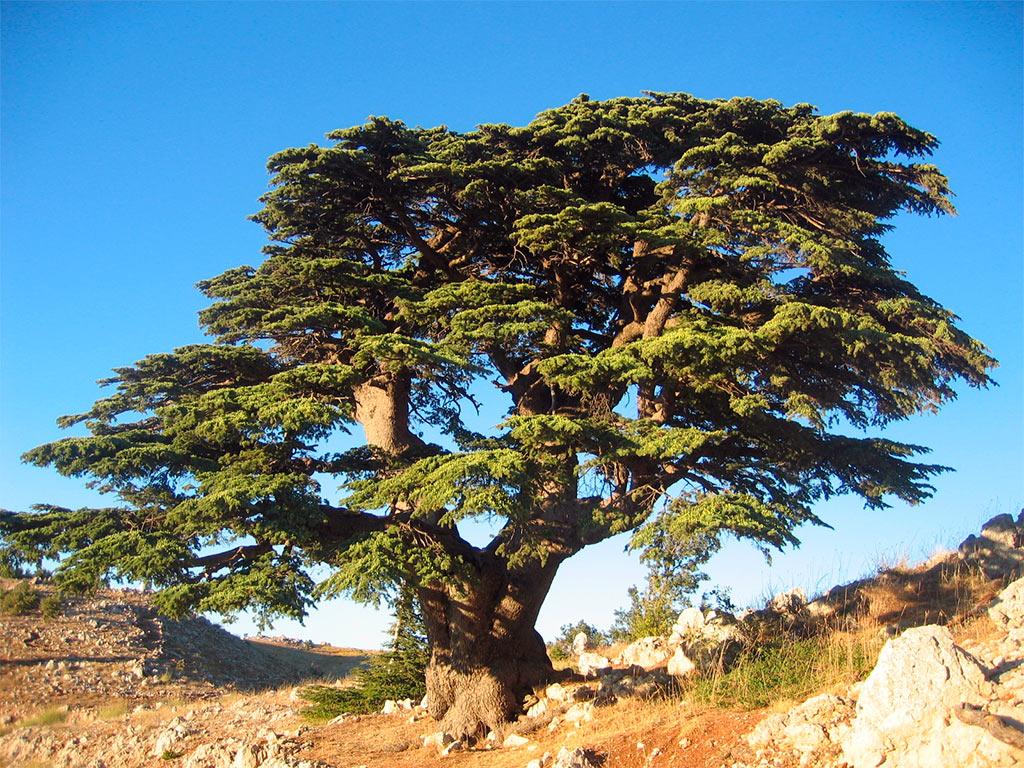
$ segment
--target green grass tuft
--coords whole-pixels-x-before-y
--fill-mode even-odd
[[[698,678],[684,686],[684,694],[695,703],[714,707],[752,709],[768,706],[783,701],[801,699],[839,684],[848,684],[864,678],[874,666],[882,644],[881,638],[860,636],[801,638],[777,645],[768,646],[745,653],[729,671]]]
[[[18,723],[17,727],[49,727],[61,724],[65,722],[68,716],[67,709],[62,707],[54,707],[42,711]]]

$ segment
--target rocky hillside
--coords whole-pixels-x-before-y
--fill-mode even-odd
[[[105,591],[88,598],[64,598],[56,615],[45,619],[37,609],[22,615],[0,615],[0,724],[9,725],[44,703],[51,706],[67,705],[80,709],[124,699],[140,704],[172,699],[211,699],[230,691],[263,689],[317,677],[338,678],[346,676],[363,656],[328,647],[316,648],[294,647],[282,642],[245,641],[203,618],[174,621],[158,615],[148,603],[145,594],[131,591]],[[50,585],[38,584],[31,588],[38,598],[53,594]],[[17,582],[5,580],[4,589],[11,589]]]
[[[245,691],[301,677],[313,661],[331,660],[329,650],[241,641],[206,623],[165,622],[149,613],[141,596],[107,596],[71,607],[53,627],[36,619],[3,620],[3,633],[21,643],[3,665],[3,705],[21,713],[0,737],[0,763],[15,766],[95,766],[99,768],[176,765],[185,768],[391,768],[462,766],[466,768],[840,768],[891,768],[1024,766],[1024,518],[996,517],[958,549],[916,567],[891,569],[809,600],[798,591],[780,595],[762,610],[736,614],[684,610],[670,636],[645,638],[622,649],[587,648],[586,637],[578,638],[575,677],[537,692],[524,703],[528,712],[506,731],[475,744],[460,743],[443,734],[416,702],[389,702],[381,715],[343,717],[319,726],[303,721],[300,688],[289,684],[260,692]],[[19,687],[35,685],[35,707]],[[235,691],[222,694],[218,680]]]

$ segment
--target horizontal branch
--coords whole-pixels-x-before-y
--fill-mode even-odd
[[[202,568],[211,573],[222,568],[238,564],[242,562],[255,560],[260,556],[272,551],[272,546],[268,543],[263,542],[258,544],[241,546],[228,550],[192,559],[183,564],[187,568]]]

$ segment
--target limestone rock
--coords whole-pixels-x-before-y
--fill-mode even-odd
[[[589,676],[601,670],[608,669],[611,665],[611,661],[606,657],[596,653],[590,652],[584,652],[579,655],[577,666],[581,674],[585,676]]]
[[[804,763],[825,764],[832,764],[839,750],[839,743],[849,731],[849,722],[855,713],[852,700],[829,694],[823,694],[810,699],[787,712],[768,716],[745,739],[752,748],[775,752],[779,751],[796,753]]]
[[[587,650],[588,640],[587,634],[583,632],[579,632],[573,637],[572,646],[573,654],[578,656],[582,654]]]
[[[672,629],[672,635],[680,638],[684,638],[693,634],[700,634],[705,624],[705,619],[702,611],[696,607],[691,606],[684,609],[679,615]]]
[[[545,690],[545,694],[546,698],[557,702],[561,702],[567,700],[569,694],[562,685],[558,683],[555,683],[548,686]]]
[[[774,612],[780,615],[787,616],[796,616],[804,612],[807,606],[807,596],[805,592],[802,588],[799,587],[780,593],[774,596],[769,603],[769,608]]]
[[[667,668],[667,672],[674,677],[683,677],[689,675],[696,669],[696,665],[687,656],[681,646],[675,648],[673,655],[668,661]]]
[[[589,722],[593,720],[593,703],[589,702],[581,702],[574,705],[567,710],[564,715],[564,720],[573,723],[578,726],[583,723]]]
[[[181,742],[194,732],[181,717],[176,717],[169,722],[156,738],[151,754],[156,757],[162,757],[166,754],[176,754]]]
[[[595,700],[602,705],[611,703],[618,697],[653,698],[670,690],[674,683],[673,679],[663,667],[645,671],[636,666],[625,669],[613,669],[602,674],[600,689]]]
[[[627,646],[616,659],[616,663],[627,666],[637,666],[649,670],[665,664],[669,657],[671,652],[665,639],[657,636],[650,636],[641,638]]]
[[[443,731],[440,731],[422,736],[422,742],[424,747],[432,746],[437,747],[440,751],[455,741],[451,735]]]
[[[988,609],[988,615],[997,625],[1008,630],[1017,630],[1024,629],[1024,577],[1013,582],[1001,592],[993,603]]]
[[[983,729],[962,722],[952,715],[961,705],[983,702],[987,684],[983,669],[967,654],[953,643],[952,636],[945,627],[931,625],[908,630],[885,645],[874,669],[861,688],[852,729],[842,744],[844,758],[852,768],[875,768],[884,761],[886,768],[926,768],[943,765],[971,768],[1018,765],[1021,756],[1010,746],[996,739]]]
[[[979,536],[971,535],[960,544],[959,551],[962,556],[978,564],[989,578],[996,578],[1020,573],[1024,568],[1024,511],[1015,519],[1009,514],[998,515],[985,523]]]
[[[592,757],[590,752],[582,748],[577,748],[571,751],[566,747],[562,747],[559,751],[551,768],[596,768],[600,765]]]
[[[528,717],[538,717],[546,713],[549,707],[547,699],[541,699],[527,709],[526,713]]]
[[[183,763],[184,768],[233,768],[234,758],[233,749],[228,745],[217,743],[210,743],[199,746]]]
[[[504,748],[516,748],[524,746],[529,743],[529,739],[518,734],[512,733],[507,736],[503,741],[502,746]]]

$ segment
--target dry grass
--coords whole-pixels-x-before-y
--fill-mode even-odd
[[[130,701],[122,699],[98,706],[95,711],[97,719],[105,721],[119,720],[129,715],[133,707]]]
[[[543,727],[528,734],[531,744],[520,748],[461,751],[442,758],[434,750],[420,747],[420,736],[437,730],[439,725],[429,718],[409,724],[407,715],[359,717],[339,725],[318,727],[314,737],[315,747],[303,755],[339,765],[359,764],[374,768],[518,768],[548,752],[556,754],[561,747],[589,749],[604,759],[603,768],[648,768],[652,765],[675,765],[690,768],[717,768],[725,762],[732,744],[760,720],[762,713],[719,710],[698,711],[675,700],[662,699],[652,701],[622,700],[610,706],[595,708],[595,719],[578,727],[563,724],[552,733]],[[691,743],[684,749],[678,745],[682,737],[688,737]],[[656,762],[647,762],[654,750],[661,752]]]
[[[714,671],[686,682],[681,689],[682,697],[698,709],[723,708],[750,710],[798,701],[820,692],[840,690],[865,677],[874,665],[885,639],[879,632],[867,630],[854,633],[842,632],[820,636],[785,639],[777,644],[757,647],[744,653],[733,667],[726,672]]]
[[[67,707],[50,707],[20,721],[15,726],[19,728],[36,727],[42,727],[46,728],[61,725],[68,719],[68,711]]]
[[[928,568],[897,567],[883,571],[859,590],[867,602],[867,611],[859,618],[862,625],[894,626],[898,629],[934,623],[942,624],[959,623],[970,619],[992,600],[1005,585],[1004,581],[988,579],[980,568],[958,561],[938,563]]]

